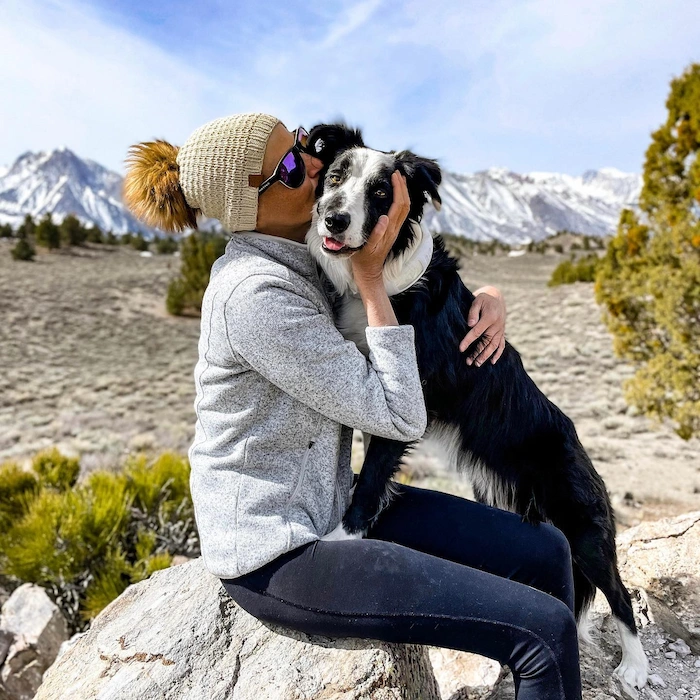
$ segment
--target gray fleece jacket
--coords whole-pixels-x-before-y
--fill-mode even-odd
[[[237,232],[228,242],[224,255],[214,263],[202,306],[199,358],[194,371],[196,424],[194,440],[188,452],[191,468],[191,490],[203,558],[208,571],[221,578],[235,578],[256,569],[288,551],[327,534],[336,527],[350,502],[352,428],[399,441],[417,440],[425,432],[427,417],[416,357],[413,325],[366,328],[369,358],[365,357],[353,342],[345,340],[334,325],[331,307],[315,262],[304,244],[256,232]]]

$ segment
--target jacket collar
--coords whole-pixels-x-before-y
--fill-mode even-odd
[[[241,244],[251,246],[303,276],[312,279],[316,279],[318,273],[316,268],[317,264],[309,252],[307,244],[298,242],[278,236],[275,236],[254,231],[234,232],[226,246],[226,252],[230,253],[235,246]]]

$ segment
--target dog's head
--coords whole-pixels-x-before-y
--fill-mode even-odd
[[[442,172],[435,160],[420,157],[409,151],[383,152],[366,147],[360,131],[342,124],[324,125],[315,126],[311,131],[307,145],[308,152],[321,160],[325,166],[320,175],[310,234],[316,233],[320,239],[320,248],[327,256],[348,257],[365,244],[381,215],[388,213],[393,200],[392,174],[396,169],[405,176],[411,204],[407,220],[398,236],[390,256],[399,254],[410,244],[413,235],[408,220],[420,221],[426,202],[431,201],[438,209],[441,201],[438,191]]]

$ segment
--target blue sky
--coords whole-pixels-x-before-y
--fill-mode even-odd
[[[693,0],[369,0],[204,1],[154,0],[148,3],[119,0],[0,0],[0,165],[7,165],[23,151],[48,149],[64,145],[121,173],[129,144],[158,137],[180,145],[194,129],[211,119],[241,111],[267,111],[281,118],[289,128],[341,118],[363,129],[367,143],[383,150],[406,148],[439,160],[446,169],[467,173],[498,165],[518,172],[555,171],[578,175],[587,169],[611,166],[630,172],[640,172],[651,133],[664,121],[669,82],[691,62],[700,60],[700,2]]]

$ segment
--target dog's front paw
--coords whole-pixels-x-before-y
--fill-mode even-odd
[[[646,685],[648,677],[648,662],[640,660],[623,660],[615,669],[613,673],[630,686],[634,688],[641,689]]]
[[[342,520],[334,530],[320,538],[321,540],[328,541],[357,540],[362,539],[364,533],[360,532],[352,534],[347,532],[344,527],[342,522]]]
[[[641,689],[646,685],[648,677],[649,669],[648,660],[645,655],[640,643],[638,647],[623,653],[623,657],[619,665],[615,669],[613,673],[623,681],[634,688]]]
[[[616,620],[621,639],[623,653],[621,663],[614,669],[614,674],[630,686],[642,689],[646,683],[649,671],[649,662],[637,633],[632,633],[621,621]]]

